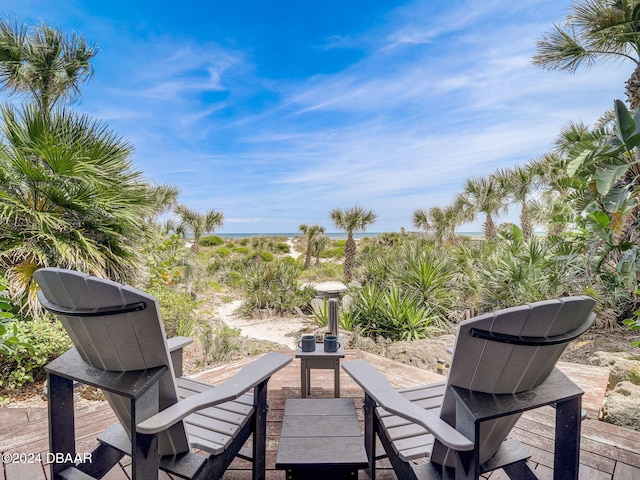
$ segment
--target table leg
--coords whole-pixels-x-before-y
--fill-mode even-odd
[[[307,398],[308,382],[309,377],[309,373],[306,359],[302,358],[301,361],[301,398]]]
[[[340,363],[339,359],[335,359],[334,370],[334,394],[335,398],[340,398]]]

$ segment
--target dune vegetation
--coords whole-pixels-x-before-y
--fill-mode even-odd
[[[45,315],[35,299],[34,270],[47,266],[69,268],[117,280],[153,293],[160,301],[168,332],[184,336],[208,330],[197,309],[212,293],[241,296],[247,313],[263,310],[283,315],[306,314],[323,322],[323,314],[310,306],[315,291],[307,283],[338,279],[348,285],[348,301],[341,306],[341,328],[391,340],[413,340],[433,335],[473,313],[571,294],[585,294],[597,299],[598,327],[606,330],[626,323],[629,328],[639,329],[640,227],[639,184],[640,106],[636,68],[627,85],[628,102],[617,100],[594,126],[572,121],[558,133],[553,149],[526,163],[468,179],[457,196],[446,206],[406,205],[416,231],[386,233],[355,241],[352,234],[372,228],[377,214],[362,207],[328,210],[327,219],[346,234],[347,240],[333,240],[325,235],[326,226],[302,223],[296,239],[260,237],[229,240],[213,235],[224,223],[224,213],[212,209],[202,214],[179,203],[179,190],[174,186],[153,184],[131,163],[132,145],[99,120],[77,112],[69,103],[80,95],[82,85],[93,73],[90,63],[97,50],[79,35],[68,35],[44,24],[29,27],[0,20],[0,87],[10,98],[0,110],[0,390],[10,391],[38,378],[43,365],[70,346],[62,329]],[[603,56],[629,55],[640,50],[635,31],[609,39],[599,20],[603,18],[620,32],[636,28],[624,18],[640,16],[640,10],[618,11],[635,2],[576,2],[607,10],[608,16],[584,8],[576,11],[584,16],[578,26],[557,26],[541,40],[535,63],[544,68],[572,70]],[[479,217],[485,224],[482,238],[471,238],[455,233]],[[502,223],[500,216],[512,208],[520,212],[519,224]],[[174,222],[159,221],[169,211]]]

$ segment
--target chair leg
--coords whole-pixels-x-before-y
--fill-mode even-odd
[[[57,454],[62,454],[66,459],[68,454],[70,458],[75,458],[75,438],[73,392],[73,381],[56,375],[49,372],[47,381],[49,396],[48,406],[49,420],[49,444],[50,452]],[[54,462],[50,464],[51,472],[51,478],[58,478],[57,475],[68,467],[74,465],[71,463]]]
[[[131,449],[132,471],[132,479],[138,479],[157,478],[159,467],[158,436],[154,434],[141,434],[136,431],[136,425],[140,422],[150,417],[159,411],[159,386],[157,382],[152,385],[141,395],[136,399],[133,398],[129,399],[130,403],[131,421]]]
[[[267,415],[267,388],[268,378],[254,388],[254,407],[255,411],[253,420],[254,424],[253,433],[253,457],[252,480],[264,480],[266,475],[266,437]]]
[[[132,479],[140,479],[157,478],[159,469],[158,440],[157,435],[146,435],[135,433],[135,442],[131,445],[133,446],[132,459]]]
[[[365,449],[369,464],[367,472],[371,480],[375,480],[376,474],[375,470],[376,454],[376,416],[375,411],[376,405],[374,400],[366,394],[363,407],[364,411],[364,424],[365,430],[364,437]]]
[[[554,480],[577,480],[579,472],[580,435],[581,425],[581,410],[582,400],[579,395],[578,397],[562,402],[557,402],[556,413],[556,436],[554,456]]]

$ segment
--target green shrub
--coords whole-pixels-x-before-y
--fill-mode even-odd
[[[0,353],[5,352],[11,352],[13,346],[21,342],[17,335],[17,328],[15,324],[9,325],[12,321],[14,317],[13,310],[14,308],[9,299],[5,295],[7,289],[4,280],[0,280]]]
[[[276,251],[279,253],[283,254],[287,254],[291,252],[291,249],[289,244],[285,243],[277,243],[276,247]]]
[[[199,325],[198,332],[198,338],[202,346],[203,354],[203,361],[205,365],[209,363],[209,359],[211,354],[214,340],[214,330],[212,325],[208,322],[203,322]]]
[[[271,252],[267,251],[260,251],[259,255],[263,261],[268,262],[273,261],[274,257],[275,258],[273,254]]]
[[[169,338],[176,336],[192,336],[196,323],[196,317],[195,313],[196,303],[194,299],[189,295],[175,290],[167,289],[156,289],[148,292],[156,297],[159,303],[166,335]]]
[[[226,325],[224,325],[219,329],[215,330],[213,358],[220,361],[225,359],[229,354],[240,349],[239,345],[231,340],[234,338],[240,336],[240,329],[233,328]]]
[[[343,246],[339,246],[337,247],[329,248],[322,251],[322,252],[320,256],[322,258],[339,258],[344,257],[345,253],[345,247]]]
[[[251,250],[247,247],[234,247],[232,252],[243,255],[249,254]]]
[[[12,390],[37,380],[44,378],[44,366],[72,347],[72,343],[61,324],[57,321],[52,321],[45,317],[39,317],[32,320],[15,322],[14,324],[17,337],[21,339],[20,343],[12,345],[10,351],[0,352],[0,388],[5,394]]]
[[[212,258],[207,265],[206,269],[208,274],[213,275],[220,271],[223,267],[224,263],[222,259],[223,258]]]
[[[230,251],[230,250],[225,247],[221,247],[223,248],[220,248],[215,251],[215,255],[221,258],[225,258],[229,256],[231,252]]]
[[[221,237],[213,235],[211,236],[206,236],[201,238],[200,241],[200,245],[205,246],[216,246],[224,244],[224,240]]]
[[[245,296],[244,309],[249,312],[258,309],[267,309],[281,313],[293,312],[295,307],[306,307],[309,303],[315,292],[314,288],[309,286],[302,287],[299,278],[301,267],[298,263],[292,263],[284,259],[279,259],[272,262],[257,264],[250,264],[242,273],[242,286]]]
[[[343,275],[343,267],[341,264],[329,262],[325,262],[318,266],[314,266],[311,268],[304,270],[301,275],[301,280],[305,282],[312,282],[316,283],[326,281],[342,279]]]

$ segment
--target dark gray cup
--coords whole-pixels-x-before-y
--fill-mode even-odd
[[[311,352],[315,351],[316,345],[316,339],[315,335],[302,335],[301,339],[298,345],[304,353],[305,352]]]
[[[337,352],[340,346],[340,344],[338,341],[338,337],[334,335],[325,335],[324,338],[324,351],[332,353],[333,352]]]

